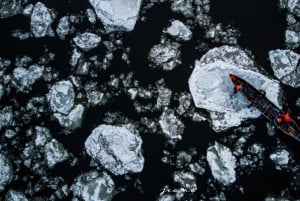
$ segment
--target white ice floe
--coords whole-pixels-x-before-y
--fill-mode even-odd
[[[274,152],[270,155],[270,159],[272,160],[276,167],[276,169],[280,170],[282,167],[283,166],[288,164],[289,162],[289,155],[290,155],[288,151],[284,149],[280,149],[282,150],[278,150]]]
[[[166,29],[166,33],[167,33],[172,36],[181,40],[186,41],[190,40],[192,37],[192,33],[190,29],[182,22],[178,20],[174,20],[171,25]]]
[[[52,22],[53,22],[55,17],[52,11],[47,8],[43,3],[39,2],[37,2],[34,7],[33,10],[31,17],[31,30],[34,36],[34,37],[38,38],[43,37],[47,35],[53,35],[54,32],[53,31],[51,27]]]
[[[76,45],[80,48],[85,51],[88,51],[98,46],[101,41],[101,37],[93,33],[86,32],[77,36],[73,39]]]
[[[98,162],[104,167],[111,172],[116,175],[121,175],[129,173],[137,173],[141,172],[144,166],[144,158],[141,151],[141,147],[142,141],[140,137],[129,130],[123,126],[100,125],[96,128],[95,128],[85,142],[85,148],[87,152],[94,160]]]
[[[54,112],[59,112],[64,114],[68,114],[68,113],[73,106],[74,103],[75,93],[72,83],[69,81],[59,81],[51,87],[50,91],[47,96],[48,99],[50,103],[51,108],[53,111]]]
[[[49,168],[53,168],[56,164],[66,160],[69,156],[68,152],[66,151],[64,147],[61,143],[54,139],[53,139],[45,145],[45,157],[47,164]]]
[[[180,140],[184,131],[184,125],[180,119],[174,115],[174,111],[170,109],[166,109],[161,116],[159,122],[161,128],[166,137],[172,140]]]
[[[195,67],[189,81],[189,87],[196,107],[205,109],[209,111],[212,122],[213,129],[216,131],[220,131],[225,130],[231,127],[240,125],[243,120],[249,118],[258,118],[262,113],[253,107],[249,108],[246,106],[250,103],[239,93],[233,95],[233,85],[229,76],[229,74],[234,74],[250,83],[258,89],[265,90],[267,98],[279,107],[281,106],[280,97],[281,91],[279,83],[259,73],[252,60],[245,52],[237,48],[228,46],[224,46],[208,51],[200,60],[195,62]]]
[[[151,49],[149,53],[148,59],[152,62],[152,67],[157,68],[157,67],[162,69],[166,71],[170,71],[174,69],[177,65],[181,64],[181,57],[180,44],[176,42],[163,41],[162,40],[160,44],[154,45]]]
[[[142,0],[112,0],[108,1],[104,0],[89,0],[92,6],[93,6],[97,16],[101,20],[105,27],[108,32],[113,31],[131,31],[134,29],[138,16]]]
[[[235,169],[236,165],[236,159],[233,155],[229,148],[216,142],[215,141],[215,145],[208,148],[207,151],[207,160],[214,178],[224,185],[228,185],[236,181],[236,173]]]
[[[111,201],[115,193],[115,185],[111,177],[106,173],[105,172],[100,174],[96,171],[92,171],[88,172],[81,175],[75,179],[75,183],[71,186],[70,190],[73,191],[73,194],[78,197],[84,200],[85,201]]]
[[[28,69],[21,67],[14,68],[13,75],[17,82],[18,90],[30,89],[31,86],[39,79],[43,76],[44,68],[43,66],[36,65],[33,65],[28,68]]]
[[[78,128],[81,127],[83,115],[85,109],[83,105],[79,104],[74,107],[75,108],[71,110],[69,114],[65,115],[60,113],[55,113],[54,115],[58,120],[61,126],[62,126],[70,130],[73,130]]]
[[[300,87],[300,73],[299,75],[300,70],[300,66],[298,65],[300,57],[300,55],[290,50],[284,50],[276,49],[278,50],[273,50],[269,52],[269,56],[272,68],[275,76],[285,84],[286,84],[292,87]]]

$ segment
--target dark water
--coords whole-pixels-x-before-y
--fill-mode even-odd
[[[100,84],[108,80],[110,74],[119,74],[131,71],[135,72],[134,78],[140,81],[142,86],[152,83],[164,77],[167,86],[175,92],[189,91],[187,82],[192,70],[189,66],[193,65],[195,59],[199,59],[204,52],[199,52],[195,50],[198,41],[207,42],[208,47],[220,46],[209,42],[203,38],[203,30],[196,26],[192,40],[182,45],[182,64],[172,71],[167,73],[149,68],[147,58],[150,48],[155,44],[159,43],[163,28],[167,26],[171,19],[184,19],[182,15],[171,13],[168,2],[150,9],[146,15],[146,22],[138,22],[133,32],[124,35],[124,44],[131,48],[130,57],[131,65],[124,63],[121,59],[121,52],[115,55],[115,60],[111,65],[110,69],[101,75],[101,80],[97,80]],[[221,22],[225,24],[233,24],[242,32],[239,41],[239,45],[252,51],[258,64],[268,72],[272,73],[268,59],[268,51],[277,48],[284,48],[283,44],[285,25],[285,13],[277,9],[277,0],[226,0],[212,0],[211,7],[211,15],[214,22]],[[122,111],[125,116],[136,121],[140,119],[141,115],[135,112],[131,100],[124,94],[106,105],[88,110],[82,127],[70,135],[62,135],[59,124],[50,120],[49,116],[44,116],[39,119],[33,119],[32,123],[44,122],[45,126],[49,128],[56,139],[63,143],[66,148],[76,156],[80,158],[79,164],[72,168],[63,162],[55,168],[48,174],[63,176],[70,185],[77,175],[91,169],[89,165],[90,161],[89,157],[82,155],[83,145],[86,138],[97,125],[101,124],[106,112]],[[127,186],[127,190],[116,195],[113,201],[136,200],[155,200],[163,187],[167,184],[172,185],[172,175],[175,169],[160,162],[166,142],[163,136],[142,133],[143,143],[143,154],[145,158],[145,166],[143,172],[137,176],[133,176],[133,179],[141,179],[143,192],[136,189],[134,180],[127,182],[121,177],[113,177],[117,184]],[[11,30],[18,28],[30,31],[30,20],[22,15],[6,19],[0,20],[0,56],[14,59],[16,55],[26,54],[35,60],[44,54],[45,44],[51,52],[56,53],[55,60],[50,65],[60,73],[59,79],[66,79],[70,73],[69,61],[71,49],[69,43],[54,38],[32,39],[20,41],[11,37]],[[252,175],[238,175],[237,185],[244,186],[244,194],[234,187],[224,191],[228,201],[241,200],[263,200],[267,194],[274,193],[278,194],[282,189],[288,185],[292,175],[284,172],[276,171],[270,160],[266,160],[262,170],[254,171]],[[191,147],[195,147],[199,154],[206,154],[207,147],[224,136],[228,136],[233,132],[219,133],[214,133],[207,123],[196,123],[183,118],[186,127],[183,138],[174,149],[174,153],[183,150],[187,150]],[[258,119],[253,121],[257,128],[254,135],[250,139],[249,144],[260,143],[266,147],[265,155],[267,159],[271,151],[270,147],[275,147],[277,136],[284,142],[300,161],[300,154],[299,143],[279,133],[273,138],[266,135],[265,119]],[[45,4],[59,12],[58,18],[68,13],[77,13],[89,7],[88,1],[74,1],[68,2],[59,0],[49,1]],[[26,104],[29,97],[46,94],[49,87],[45,84],[37,84],[29,95],[15,95],[20,104]],[[198,200],[201,193],[208,192],[207,179],[212,177],[208,171],[202,176],[197,176],[198,191],[193,199]],[[296,115],[300,110],[292,106],[299,95],[300,90],[284,87],[287,102]],[[14,182],[8,187],[22,189],[26,184],[21,182]],[[104,47],[100,46],[90,54],[97,53],[101,56]],[[78,30],[84,30],[88,28],[96,28],[89,25],[84,25]],[[25,175],[31,173],[25,169],[20,172]],[[7,98],[4,103],[11,103],[11,99]],[[211,191],[206,195],[213,196],[215,192]],[[217,191],[221,192],[223,188],[217,186]],[[57,21],[55,21],[53,27],[56,27]]]

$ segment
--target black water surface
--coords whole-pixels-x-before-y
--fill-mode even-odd
[[[270,72],[271,72],[270,66],[267,60],[268,56],[268,51],[280,48],[284,48],[284,35],[286,27],[285,12],[278,9],[278,0],[242,0],[244,1],[236,0],[211,0],[211,10],[210,14],[215,22],[221,22],[225,24],[232,24],[241,31],[241,36],[238,42],[239,45],[252,51],[255,57],[256,62]]]

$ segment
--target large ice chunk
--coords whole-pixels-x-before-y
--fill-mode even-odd
[[[4,155],[0,153],[0,192],[4,190],[5,186],[11,182],[13,178],[13,172],[12,165],[9,159]]]
[[[85,201],[111,201],[115,193],[115,186],[113,181],[110,176],[106,173],[99,174],[99,173],[95,171],[91,171],[81,175],[75,179],[75,183],[71,186],[71,190],[75,196],[82,198]]]
[[[4,1],[0,1],[0,18],[5,18],[13,16],[21,12],[21,0],[2,0]]]
[[[49,35],[53,34],[53,31],[51,27],[51,23],[52,23],[54,19],[54,15],[43,3],[39,2],[35,4],[31,17],[31,30],[34,36],[37,37],[37,38],[46,36],[47,34]]]
[[[278,50],[273,50],[269,52],[269,56],[271,64],[271,66],[274,72],[274,75],[283,82],[283,83],[293,87],[300,87],[300,66],[298,65],[300,57],[300,55],[290,50],[284,50],[276,49]]]
[[[73,106],[74,103],[75,93],[72,83],[69,81],[59,81],[54,85],[52,86],[50,91],[47,97],[50,103],[51,108],[53,111],[54,112],[59,112],[65,114],[67,114]]]
[[[100,125],[96,128],[95,128],[85,142],[85,148],[87,152],[94,160],[99,162],[103,166],[114,174],[117,175],[121,175],[129,173],[137,173],[142,171],[144,164],[144,158],[141,152],[141,147],[142,141],[140,137],[124,127],[107,125]]]
[[[73,39],[76,45],[82,49],[82,50],[87,51],[88,51],[98,46],[101,41],[101,37],[95,34],[87,32],[84,33],[77,36]]]
[[[240,125],[244,118],[256,118],[260,116],[261,112],[252,107],[248,109],[247,105],[250,103],[245,100],[240,93],[233,94],[233,85],[228,74],[234,74],[246,80],[258,89],[262,89],[266,91],[266,97],[280,108],[280,87],[278,83],[259,73],[257,68],[255,68],[252,59],[249,58],[245,52],[237,48],[228,46],[223,46],[209,51],[199,60],[195,62],[195,67],[189,81],[189,87],[196,107],[206,109],[210,112],[213,128],[216,131],[221,131],[231,127]]]
[[[209,165],[211,169],[212,174],[214,178],[224,185],[228,185],[236,181],[236,174],[235,170],[236,164],[236,159],[233,155],[229,148],[216,142],[214,146],[210,146],[207,150],[207,160]]]
[[[98,17],[101,20],[105,27],[108,32],[113,31],[117,31],[121,30],[126,31],[131,31],[134,29],[136,22],[138,18],[138,15],[142,1],[143,0],[109,0],[111,1],[103,0],[89,0],[92,6],[93,6]]]

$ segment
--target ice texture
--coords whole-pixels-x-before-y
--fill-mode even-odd
[[[18,90],[30,89],[31,86],[39,79],[43,76],[44,68],[43,66],[36,65],[32,65],[27,69],[22,67],[18,67],[14,69],[13,74],[15,79],[16,79],[18,86]]]
[[[236,170],[235,172],[236,164],[236,159],[233,155],[229,148],[217,142],[216,141],[214,146],[210,146],[207,150],[207,160],[211,170],[213,177],[218,181],[224,185],[228,185],[234,182],[235,182],[236,178]]]
[[[65,16],[60,19],[58,24],[56,30],[58,37],[62,40],[64,40],[66,36],[70,33],[71,26],[69,18],[69,16]]]
[[[162,41],[162,42],[152,47],[149,53],[148,59],[152,62],[152,66],[160,68],[166,71],[170,71],[174,69],[177,65],[181,64],[181,57],[180,44],[176,42]]]
[[[167,138],[176,140],[180,140],[184,131],[184,125],[180,119],[174,115],[174,111],[170,109],[166,109],[163,113],[160,118],[159,123],[163,132]]]
[[[51,10],[48,9],[43,3],[39,2],[37,2],[34,7],[33,10],[31,17],[31,30],[34,36],[34,37],[38,38],[43,37],[47,35],[52,35],[53,33],[53,29],[52,31],[51,25],[54,20],[54,15]]]
[[[69,155],[67,151],[66,151],[64,147],[61,143],[54,139],[53,139],[45,145],[45,157],[47,164],[49,168],[53,168],[56,164],[66,160],[67,159]]]
[[[282,150],[278,150],[274,152],[270,155],[270,159],[272,160],[276,167],[276,169],[280,170],[281,168],[281,166],[287,165],[289,162],[289,155],[290,155],[288,151],[284,149],[280,149]]]
[[[5,186],[11,182],[13,178],[13,171],[11,162],[8,157],[1,153],[0,154],[0,192],[2,192],[5,188]]]
[[[62,126],[70,130],[73,130],[78,128],[81,127],[84,110],[85,109],[83,105],[79,104],[74,107],[74,109],[72,109],[68,115],[61,114],[59,113],[55,113],[54,115],[58,120],[61,126]]]
[[[179,184],[182,188],[186,189],[187,192],[191,192],[192,193],[197,191],[196,178],[191,172],[177,171],[173,174],[173,178],[176,183],[180,183]]]
[[[281,108],[281,91],[279,83],[259,73],[253,62],[245,52],[237,48],[229,46],[223,46],[221,47],[212,49],[205,54],[201,59],[195,62],[195,67],[192,74],[189,79],[189,88],[193,98],[196,107],[205,109],[209,111],[212,122],[213,129],[218,132],[235,126],[239,126],[244,119],[251,118],[256,118],[261,115],[260,111],[254,107],[248,108],[249,102],[239,93],[233,95],[233,85],[228,74],[234,74],[246,80],[258,89],[265,90],[267,98],[277,106]]]
[[[188,27],[182,22],[178,20],[173,20],[171,26],[170,25],[165,32],[172,36],[181,40],[186,41],[190,40],[192,37],[192,33]]]
[[[24,194],[22,192],[14,190],[10,190],[6,193],[5,200],[6,201],[28,201],[28,200]]]
[[[20,0],[4,0],[0,2],[0,18],[5,18],[13,16],[20,13],[22,8],[21,5],[22,1]]]
[[[54,112],[59,112],[64,114],[68,114],[68,113],[73,106],[74,103],[75,93],[72,83],[69,81],[60,81],[56,83],[51,87],[50,91],[47,96],[50,103],[51,108],[53,111]]]
[[[108,32],[115,31],[131,31],[134,29],[138,16],[142,0],[112,0],[108,1],[104,0],[89,0],[90,4],[93,6],[97,16],[101,20],[105,27],[105,28]]]
[[[96,171],[92,170],[92,171],[85,173],[81,175],[75,179],[75,183],[71,186],[71,191],[73,191],[73,194],[78,197],[85,201],[111,201],[115,193],[115,185],[113,181],[110,176],[106,173],[105,172],[100,174]]]
[[[116,175],[121,175],[129,173],[138,173],[142,171],[144,164],[144,158],[141,151],[141,147],[142,141],[140,137],[129,130],[123,126],[100,125],[96,128],[95,128],[85,142],[85,148],[87,152],[94,160],[98,162],[104,167],[111,172]]]
[[[101,41],[101,37],[93,33],[86,32],[77,36],[73,39],[76,45],[80,48],[85,51],[88,51],[98,46]]]
[[[275,76],[285,84],[286,84],[292,87],[300,87],[300,67],[298,63],[299,63],[300,55],[290,50],[284,50],[276,49],[278,50],[273,50],[269,52],[269,56],[272,68]]]
[[[13,126],[15,121],[14,119],[12,107],[10,106],[5,106],[4,108],[0,109],[0,130],[5,127],[9,126]]]

